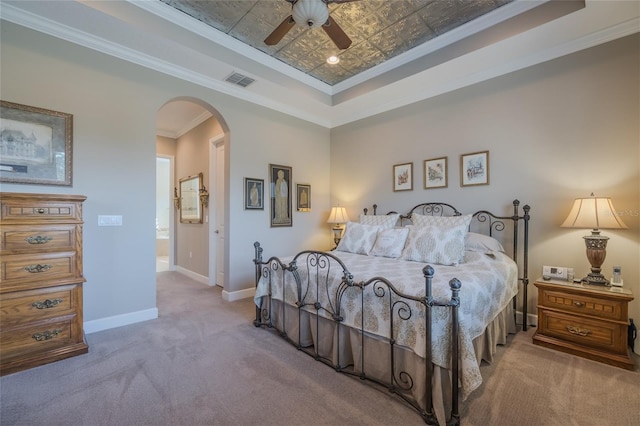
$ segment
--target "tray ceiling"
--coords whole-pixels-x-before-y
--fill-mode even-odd
[[[291,12],[291,2],[284,0],[199,1],[195,0],[160,0],[176,9],[327,84],[334,85],[386,61],[513,1],[505,0],[365,0],[342,3],[329,3],[330,14],[353,42],[346,50],[339,50],[321,28],[307,28],[296,25],[275,46],[267,46],[263,41]],[[327,64],[327,57],[336,55],[341,61],[334,65]]]

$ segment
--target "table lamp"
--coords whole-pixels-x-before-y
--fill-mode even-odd
[[[332,207],[330,213],[327,223],[334,224],[332,228],[333,233],[334,237],[334,242],[337,246],[341,240],[342,232],[344,228],[343,224],[349,221],[349,220],[345,207]]]
[[[618,216],[610,198],[600,197],[595,197],[593,193],[587,198],[576,198],[572,208],[568,216],[561,226],[563,227],[592,229],[591,235],[584,236],[587,257],[591,267],[591,272],[581,281],[595,285],[610,285],[608,281],[601,272],[601,267],[606,257],[606,246],[609,238],[600,234],[600,229],[627,229],[627,227]]]

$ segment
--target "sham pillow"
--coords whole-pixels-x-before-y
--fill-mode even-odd
[[[379,215],[370,215],[360,214],[359,223],[367,225],[379,226],[381,230],[394,228],[399,218],[399,214]]]
[[[413,213],[411,216],[412,224],[419,227],[424,226],[430,226],[434,225],[439,226],[454,226],[458,225],[463,224],[468,227],[470,223],[472,218],[471,214],[466,215],[454,216],[440,216],[424,215]]]
[[[396,228],[381,230],[377,232],[376,240],[370,254],[376,256],[394,258],[400,257],[405,246],[409,231],[405,226],[404,228]]]
[[[336,249],[338,251],[342,251],[351,253],[368,255],[374,245],[379,227],[372,225],[366,225],[354,222],[347,222],[345,232]]]
[[[505,252],[503,246],[495,238],[485,235],[477,233],[472,232],[468,232],[465,239],[465,250],[470,251],[485,253],[498,252]]]
[[[421,226],[409,225],[409,234],[404,249],[400,258],[404,260],[415,261],[426,263],[432,263],[441,265],[454,266],[464,261],[465,238],[467,231],[467,225],[463,224],[452,226]]]

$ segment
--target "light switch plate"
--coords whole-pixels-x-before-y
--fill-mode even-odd
[[[547,276],[554,279],[560,279],[567,280],[568,276],[568,272],[566,267],[547,266],[543,266],[542,275],[546,277]]]
[[[98,226],[122,226],[122,215],[99,215],[98,218]]]

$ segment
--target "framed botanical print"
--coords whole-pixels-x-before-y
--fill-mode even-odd
[[[270,223],[271,227],[288,227],[292,226],[292,201],[291,196],[292,168],[288,166],[270,164],[269,167],[271,203],[270,218]]]
[[[244,177],[244,210],[264,210],[264,179],[258,179],[250,178]]]
[[[481,151],[483,152],[478,152],[460,155],[460,186],[489,185],[489,151]]]
[[[393,166],[393,191],[404,191],[413,189],[413,163],[405,163],[403,164],[398,164]]]
[[[302,212],[311,212],[311,186],[308,184],[296,184],[297,204],[297,211]]]
[[[424,161],[424,189],[441,188],[445,188],[448,186],[447,175],[448,174],[447,157],[429,159]]]

